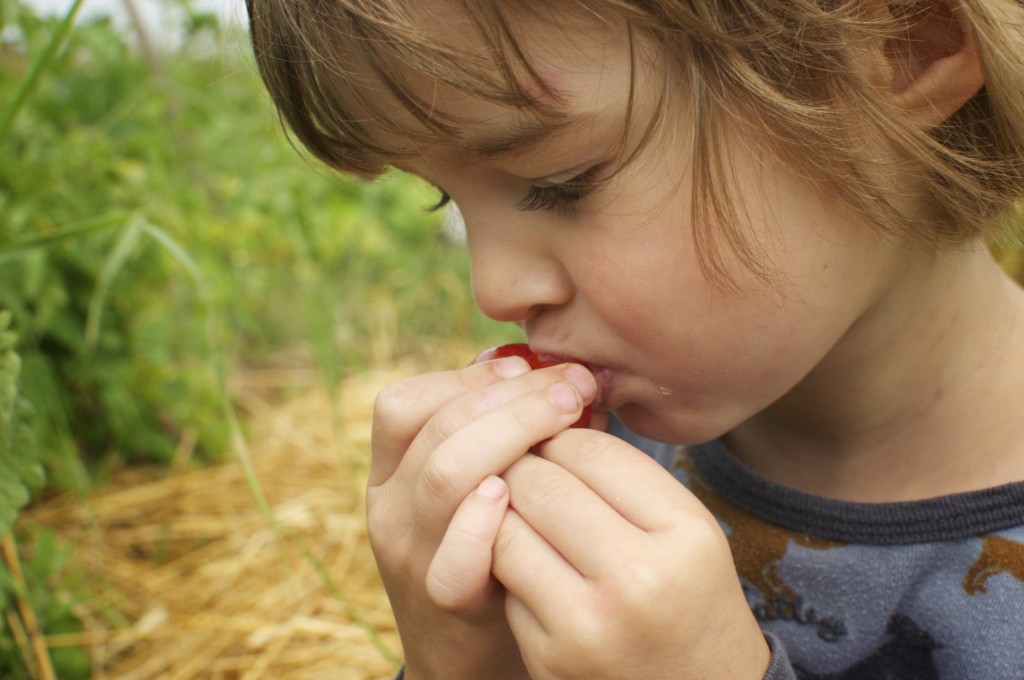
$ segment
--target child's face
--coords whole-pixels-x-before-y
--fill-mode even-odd
[[[900,271],[901,250],[884,242],[872,229],[856,222],[844,205],[772,158],[760,143],[735,126],[722,153],[728,157],[739,215],[750,219],[750,235],[770,255],[782,278],[770,287],[732,262],[731,275],[742,289],[737,294],[706,279],[695,253],[691,213],[689,161],[692,126],[685,93],[669,89],[669,112],[654,139],[624,168],[621,163],[655,113],[664,77],[641,56],[636,63],[634,117],[626,131],[631,58],[625,37],[600,27],[581,31],[534,33],[526,45],[541,75],[565,95],[569,126],[526,150],[488,157],[460,154],[452,146],[424,148],[423,157],[404,165],[450,194],[466,220],[476,299],[488,317],[522,324],[535,351],[582,358],[595,366],[605,408],[616,410],[626,424],[643,434],[672,441],[695,442],[718,436],[785,395],[822,361],[841,362],[855,350],[858,319],[879,302]],[[503,140],[531,122],[524,114],[452,93],[437,105],[474,122],[465,127],[466,142]],[[628,135],[625,151],[619,147],[624,129]],[[549,187],[570,181],[561,193]]]

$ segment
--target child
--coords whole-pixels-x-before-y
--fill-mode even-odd
[[[401,381],[385,389],[376,403],[368,508],[370,537],[401,633],[407,679],[606,678],[1021,678],[1024,669],[1024,292],[999,270],[983,245],[1024,193],[1024,6],[1014,0],[605,0],[486,2],[468,0],[249,0],[252,36],[262,75],[286,123],[312,153],[339,170],[371,178],[390,165],[426,178],[456,202],[466,222],[475,297],[489,317],[520,324],[537,354],[586,360],[532,371],[516,356]],[[594,407],[593,429],[569,429],[586,403]]]

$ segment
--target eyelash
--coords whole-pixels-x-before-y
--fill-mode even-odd
[[[597,185],[596,178],[601,166],[593,166],[576,176],[562,183],[549,186],[533,186],[525,198],[519,203],[518,208],[523,211],[556,210],[567,213],[571,215],[579,202],[595,189]]]
[[[597,165],[590,168],[576,176],[560,184],[548,186],[532,186],[527,194],[518,205],[518,209],[524,211],[557,210],[571,214],[575,209],[578,202],[595,190],[598,184],[596,177],[602,166]],[[443,208],[450,203],[452,197],[446,192],[440,189],[440,197],[437,202],[427,208],[427,212],[435,212]]]

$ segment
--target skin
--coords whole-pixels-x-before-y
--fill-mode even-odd
[[[885,239],[832,196],[764,152],[765,146],[738,125],[725,147],[745,215],[783,277],[769,286],[733,265],[737,293],[706,279],[700,271],[691,235],[684,94],[670,91],[678,118],[628,166],[618,167],[621,135],[635,141],[639,130],[624,127],[629,58],[621,35],[604,26],[528,45],[545,78],[565,94],[570,116],[586,121],[523,153],[479,160],[457,155],[448,147],[428,147],[404,167],[443,188],[457,202],[467,224],[475,297],[488,317],[522,325],[535,352],[587,360],[594,373],[572,364],[532,371],[517,357],[399,381],[381,392],[375,410],[372,469],[367,500],[372,544],[399,623],[409,678],[761,678],[769,661],[768,649],[739,587],[725,538],[707,510],[644,454],[598,430],[569,430],[583,406],[596,399],[641,434],[669,441],[696,442],[720,436],[751,467],[781,484],[852,501],[908,500],[1024,479],[1024,427],[1011,414],[1024,387],[1024,325],[1024,293],[1007,280],[980,244],[935,255]],[[537,179],[563,180],[600,161],[614,172],[570,211],[521,209],[520,203]],[[509,130],[521,114],[450,92],[438,104],[470,120],[469,136]],[[637,121],[653,115],[656,69],[641,72]]]

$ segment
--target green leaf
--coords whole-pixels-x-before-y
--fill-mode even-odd
[[[208,301],[210,296],[205,284],[201,273],[195,261],[181,245],[163,229],[147,221],[139,221],[139,227],[159,244],[163,250],[172,256],[179,264],[183,266],[197,288],[197,291],[204,300]]]
[[[122,225],[126,220],[125,215],[118,213],[110,215],[105,215],[70,225],[64,228],[48,233],[6,243],[0,243],[0,264],[23,257],[30,252],[40,248],[46,247],[68,239],[81,236],[88,233]]]
[[[16,115],[30,97],[37,87],[41,77],[66,39],[74,23],[75,18],[84,0],[74,0],[61,22],[58,31],[54,33],[47,45],[34,62],[28,75],[24,80],[7,107],[0,114],[0,142],[4,139]]]
[[[131,221],[121,235],[103,263],[94,291],[89,302],[85,333],[85,349],[90,354],[95,348],[101,325],[103,309],[111,286],[114,280],[123,268],[130,255],[135,251],[141,235],[140,218]]]
[[[28,502],[31,489],[40,487],[44,480],[43,470],[39,461],[34,432],[31,427],[32,409],[26,400],[20,398],[19,385],[21,360],[15,348],[17,336],[9,330],[12,315],[6,310],[0,312],[0,535],[8,534],[19,511]]]

